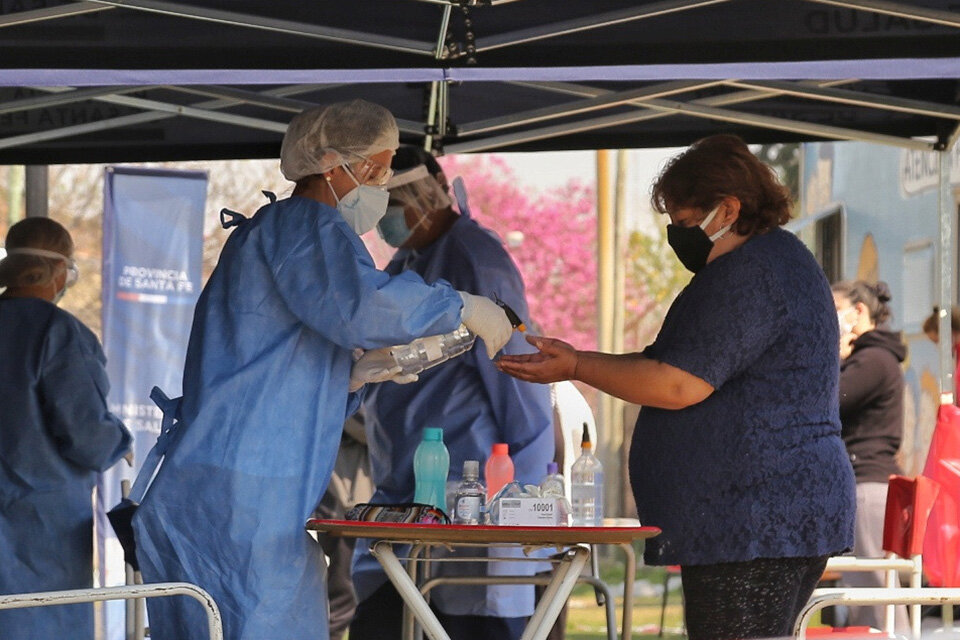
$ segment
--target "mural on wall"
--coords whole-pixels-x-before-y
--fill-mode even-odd
[[[863,239],[860,248],[857,271],[855,278],[875,285],[879,279],[879,255],[877,246],[872,233],[867,233]]]
[[[817,225],[800,225],[802,238],[816,251],[817,243],[826,241],[825,233],[842,233],[842,268],[836,279],[857,279],[872,283],[884,278],[894,289],[894,329],[903,331],[909,354],[903,365],[905,378],[904,431],[899,457],[900,464],[906,474],[915,475],[922,470],[934,429],[939,401],[938,364],[929,341],[919,330],[919,318],[930,312],[919,294],[931,295],[936,271],[934,243],[938,230],[936,206],[927,201],[936,187],[936,154],[886,149],[859,143],[814,143],[804,145],[801,215],[817,220],[836,212],[842,214],[842,223],[830,232],[814,229]],[[955,151],[950,182],[958,183],[958,163]],[[906,223],[911,227],[905,236],[902,226]]]

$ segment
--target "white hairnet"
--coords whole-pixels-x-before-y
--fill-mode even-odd
[[[414,206],[424,213],[430,212],[445,208],[451,205],[451,200],[435,177],[430,174],[426,165],[421,164],[410,169],[396,173],[386,185],[391,198],[403,203],[408,206]]]
[[[384,107],[361,99],[356,99],[305,110],[293,118],[289,124],[282,143],[280,158],[280,169],[285,178],[294,182],[306,176],[320,174],[342,164],[358,160],[357,156],[366,157],[385,150],[396,150],[399,145],[399,131],[393,115]]]

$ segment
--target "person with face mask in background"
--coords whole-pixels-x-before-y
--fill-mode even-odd
[[[823,572],[828,557],[852,547],[855,498],[853,473],[841,438],[838,404],[837,318],[826,277],[807,248],[781,226],[789,220],[790,197],[772,169],[758,160],[738,136],[719,135],[701,139],[668,163],[652,187],[653,207],[670,217],[667,239],[682,263],[696,274],[670,307],[655,342],[639,353],[613,354],[580,351],[557,339],[528,338],[541,352],[527,356],[502,356],[500,370],[530,381],[578,380],[641,407],[630,450],[630,477],[641,523],[662,528],[662,535],[646,541],[645,560],[650,565],[681,565],[687,631],[690,640],[786,637]]]
[[[56,306],[65,291],[76,282],[79,274],[73,259],[73,242],[65,228],[48,218],[29,218],[11,226],[5,240],[6,254],[0,265],[0,349],[0,389],[4,390],[0,419],[0,594],[91,588],[93,584],[93,524],[92,493],[98,473],[114,465],[130,448],[132,437],[120,420],[107,409],[106,398],[109,388],[103,351],[95,335],[74,316]],[[0,638],[7,640],[46,638],[72,638],[90,640],[94,637],[93,604],[74,604],[50,607],[0,610]]]
[[[840,329],[840,356],[839,407],[843,438],[856,478],[857,513],[853,554],[858,557],[879,558],[884,556],[883,533],[889,475],[903,473],[896,459],[901,445],[904,423],[904,374],[900,364],[906,359],[907,350],[900,334],[889,330],[891,293],[885,281],[872,284],[859,280],[838,282],[831,286]],[[846,625],[883,628],[886,606],[850,607]],[[840,586],[861,587],[884,587],[884,571],[870,572],[843,572]],[[905,633],[909,630],[905,607],[897,606],[895,620],[898,632]]]
[[[358,408],[365,383],[401,379],[386,347],[453,330],[462,322],[478,335],[491,359],[509,339],[513,330],[503,310],[489,299],[457,291],[446,283],[427,284],[412,272],[393,277],[376,268],[359,235],[372,229],[386,210],[388,195],[383,186],[391,175],[390,161],[399,142],[396,121],[387,109],[360,99],[306,110],[291,120],[281,146],[280,170],[296,186],[291,197],[264,205],[251,219],[239,221],[197,303],[184,368],[182,401],[163,412],[178,421],[176,431],[165,437],[165,459],[133,518],[139,563],[145,582],[187,581],[206,589],[219,605],[227,640],[324,640],[328,635],[324,563],[320,545],[305,532],[304,525],[323,495],[331,475],[345,418]],[[161,640],[187,640],[206,637],[203,609],[181,598],[161,598],[148,602],[151,637]]]
[[[376,490],[371,502],[378,504],[410,503],[415,498],[414,453],[425,426],[441,427],[450,458],[448,481],[459,483],[465,460],[487,461],[494,443],[508,443],[517,481],[538,485],[554,455],[554,442],[549,388],[504,376],[477,346],[469,351],[419,374],[419,380],[408,385],[378,384],[369,391],[363,405],[372,476]],[[446,280],[458,289],[502,300],[522,318],[529,318],[522,277],[499,237],[472,219],[461,179],[453,181],[459,211],[454,211],[439,164],[429,152],[413,147],[401,147],[393,159],[394,177],[389,183],[390,205],[378,228],[384,240],[398,250],[384,270],[391,275],[417,274],[430,284]],[[491,586],[450,585],[431,590],[431,604],[447,633],[455,640],[520,637],[535,602],[533,585]],[[369,548],[369,540],[359,540],[354,554],[353,577],[359,603],[349,634],[351,638],[392,639],[401,637],[403,602]],[[451,567],[441,562],[430,568],[434,575],[497,572],[486,562],[460,563]],[[518,332],[504,349],[504,353],[526,353],[532,351]],[[509,563],[509,573],[533,573],[536,569],[531,563]]]
[[[950,313],[951,341],[951,349],[953,356],[955,369],[954,374],[955,393],[954,398],[954,404],[960,403],[960,307],[952,306]],[[935,344],[939,344],[939,333],[940,311],[939,307],[934,307],[933,312],[923,321],[922,328],[925,335]]]

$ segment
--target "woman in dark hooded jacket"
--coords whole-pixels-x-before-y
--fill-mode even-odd
[[[881,281],[874,285],[862,281],[848,281],[835,284],[832,289],[840,326],[840,414],[843,439],[854,470],[857,486],[857,506],[854,555],[862,557],[883,557],[882,535],[889,475],[902,473],[896,458],[901,442],[903,430],[904,375],[901,365],[906,356],[906,348],[899,333],[889,330],[888,321],[891,315],[888,303],[891,298],[887,284]],[[884,606],[852,608],[848,625],[867,625],[877,628],[882,624]],[[849,586],[884,587],[883,575],[881,571],[844,574],[843,583]]]

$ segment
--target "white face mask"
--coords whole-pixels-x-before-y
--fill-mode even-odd
[[[856,325],[856,321],[850,321],[847,317],[849,316],[849,312],[855,308],[851,307],[837,312],[837,313],[841,336],[851,333]]]
[[[350,227],[359,235],[363,234],[373,229],[386,212],[389,201],[389,192],[384,189],[368,185],[360,185],[348,166],[343,164],[345,170],[357,186],[346,194],[342,199],[337,197],[336,193],[330,185],[330,189],[337,201],[337,208]]]
[[[720,205],[717,205],[708,215],[699,226],[701,230],[705,230],[717,213],[719,209]],[[723,227],[713,234],[708,236],[710,241],[714,242],[725,234],[733,225],[732,223],[724,227]]]

